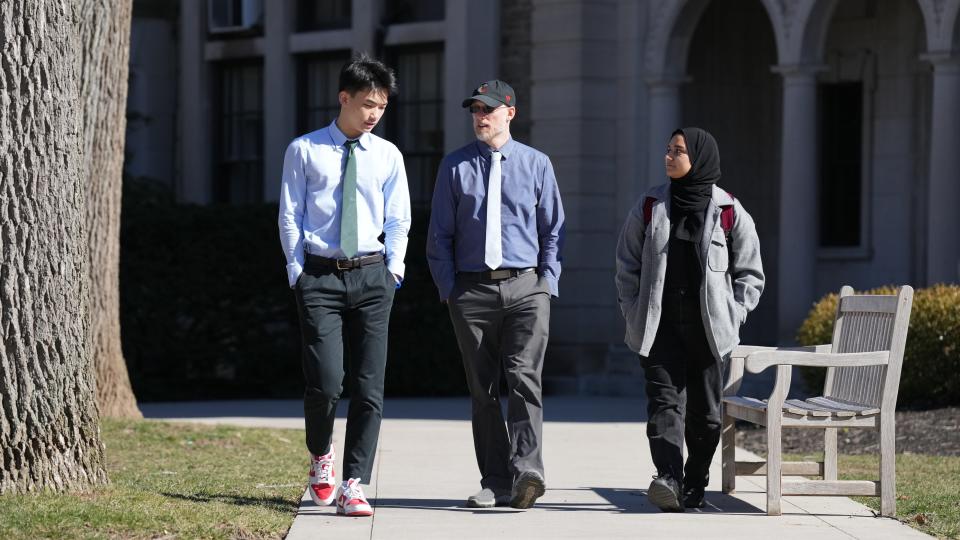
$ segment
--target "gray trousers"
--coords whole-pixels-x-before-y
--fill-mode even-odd
[[[547,284],[534,271],[513,278],[502,280],[475,280],[458,275],[448,306],[461,353],[472,401],[472,422],[475,450],[483,488],[510,489],[514,476],[531,469],[543,475],[542,448],[542,368],[549,332],[550,296]],[[501,409],[499,386],[501,375],[505,376],[508,395],[506,427]]]

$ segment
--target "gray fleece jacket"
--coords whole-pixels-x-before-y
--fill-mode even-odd
[[[715,357],[721,360],[739,344],[739,328],[746,321],[747,313],[755,308],[764,287],[764,277],[756,228],[753,220],[740,203],[720,188],[713,186],[712,200],[708,203],[702,238],[698,251],[704,276],[700,290],[701,311],[707,338]],[[634,351],[644,356],[649,356],[660,321],[670,230],[670,184],[666,183],[650,189],[630,212],[619,237],[616,255],[616,283],[620,308],[626,321],[625,343]],[[720,222],[721,206],[734,204],[735,221],[731,232],[732,246],[728,253],[726,237]],[[649,224],[644,224],[643,203],[647,197],[655,198]]]

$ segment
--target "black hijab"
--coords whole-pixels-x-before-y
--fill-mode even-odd
[[[712,197],[713,185],[717,183],[721,176],[719,151],[715,140],[711,134],[694,126],[675,130],[670,136],[680,135],[684,137],[688,155],[691,162],[691,169],[686,175],[678,179],[671,179],[671,220],[677,224],[676,233],[677,238],[697,243],[702,237],[706,208]]]

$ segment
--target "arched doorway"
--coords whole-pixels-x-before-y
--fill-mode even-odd
[[[770,70],[778,62],[773,29],[765,9],[759,0],[712,0],[701,16],[690,42],[686,70],[691,80],[681,88],[681,117],[685,126],[694,125],[705,128],[716,136],[720,150],[723,175],[720,185],[739,199],[756,221],[768,284],[777,274],[781,112],[781,78]],[[777,310],[776,289],[767,288],[757,309],[749,318],[741,333],[741,341],[755,344],[774,343],[777,337],[776,320]]]

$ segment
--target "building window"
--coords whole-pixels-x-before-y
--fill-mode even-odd
[[[231,63],[222,63],[219,68],[217,116],[216,123],[218,133],[213,197],[216,202],[239,204],[263,201],[263,124],[262,65],[258,62]]]
[[[386,137],[397,145],[403,154],[408,179],[412,206],[428,207],[432,197],[433,186],[439,164],[443,156],[443,49],[441,44],[391,48],[388,53],[389,64],[396,69],[400,93],[391,100],[385,120]]]
[[[826,248],[843,248],[860,247],[862,243],[863,185],[862,177],[863,111],[863,82],[838,82],[819,84],[820,114],[820,189],[819,198],[820,220],[819,224],[820,246]]]
[[[386,19],[391,24],[430,21],[442,21],[445,17],[445,0],[392,0],[385,5],[386,13]]]
[[[329,124],[339,113],[338,91],[339,85],[339,74],[342,68],[350,59],[349,51],[306,55],[300,58],[299,67],[299,82],[298,87],[299,99],[297,125],[299,133],[305,133],[319,129]]]
[[[211,38],[218,39],[244,38],[263,34],[263,0],[207,0],[207,15],[208,31]]]
[[[351,28],[352,15],[351,0],[299,0],[297,7],[298,18],[297,23],[297,30],[302,32]]]

